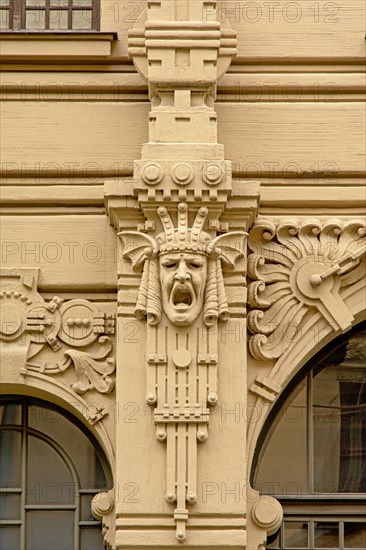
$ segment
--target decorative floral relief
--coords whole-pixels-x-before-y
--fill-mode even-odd
[[[21,373],[26,374],[30,371],[48,375],[60,374],[74,365],[77,381],[71,385],[76,393],[81,394],[93,389],[101,393],[110,393],[114,387],[114,381],[111,376],[115,369],[115,360],[107,357],[112,353],[112,341],[107,335],[114,334],[115,326],[115,317],[102,312],[91,302],[81,299],[76,299],[65,302],[56,295],[50,302],[45,302],[37,291],[38,269],[7,269],[1,269],[0,315],[0,341],[11,344],[19,342],[26,345],[27,360],[25,366],[21,367]],[[64,359],[55,363],[43,362],[38,363],[33,359],[48,347],[54,352],[59,352],[64,349]]]
[[[54,364],[45,364],[38,366],[33,363],[27,363],[28,370],[41,370],[45,374],[58,374],[64,372],[68,369],[73,366],[77,377],[77,382],[72,384],[72,389],[79,394],[83,394],[90,390],[94,389],[101,393],[109,393],[114,389],[115,381],[110,375],[115,371],[115,360],[107,357],[112,351],[112,343],[110,338],[106,336],[99,336],[96,346],[88,350],[68,349],[64,352],[64,359]]]
[[[248,299],[251,310],[248,316],[248,328],[253,335],[249,340],[249,348],[252,355],[259,360],[276,359],[289,347],[296,337],[301,322],[309,308],[316,308],[335,329],[347,329],[354,318],[342,299],[342,290],[360,280],[365,274],[365,264],[362,260],[366,253],[366,231],[364,222],[359,220],[345,222],[335,219],[323,221],[316,219],[306,220],[300,223],[290,220],[277,223],[270,219],[258,218],[249,235],[248,245],[252,253],[248,258],[248,275],[253,280],[248,287]]]

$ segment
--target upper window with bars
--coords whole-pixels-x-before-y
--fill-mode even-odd
[[[26,30],[33,31],[82,31],[99,30],[100,14],[100,4],[99,0],[0,0],[0,27],[2,31],[22,31]]]

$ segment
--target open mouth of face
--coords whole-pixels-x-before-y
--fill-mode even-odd
[[[187,287],[177,286],[173,292],[172,301],[174,307],[179,308],[186,308],[190,307],[193,303],[193,296],[191,290]]]

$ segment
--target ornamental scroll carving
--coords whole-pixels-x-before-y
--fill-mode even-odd
[[[37,373],[50,376],[60,374],[73,367],[76,379],[71,386],[73,391],[80,395],[90,390],[95,390],[101,393],[110,393],[114,387],[114,379],[112,375],[115,370],[115,360],[110,357],[113,345],[110,335],[114,334],[115,326],[114,315],[109,315],[101,311],[92,302],[82,299],[74,299],[65,301],[56,296],[46,303],[37,291],[38,269],[2,269],[0,273],[1,277],[0,308],[0,342],[4,345],[24,345],[26,355],[24,365],[20,367],[20,373],[24,376],[30,373]],[[47,348],[51,349],[55,358],[53,362],[40,360],[38,356],[42,357],[41,352]]]
[[[248,326],[252,335],[249,340],[249,350],[256,359],[263,361],[280,357],[296,338],[297,333],[305,316],[310,309],[317,309],[335,330],[348,328],[354,319],[342,297],[343,290],[356,283],[365,275],[366,234],[365,223],[361,220],[344,221],[333,219],[323,221],[316,219],[305,220],[299,223],[293,220],[277,222],[270,219],[258,218],[249,235],[248,245],[252,253],[248,258],[248,274],[252,281],[248,287],[248,301],[252,309],[248,315]]]
[[[193,505],[197,499],[197,445],[208,438],[209,407],[217,403],[218,338],[216,328],[218,321],[225,321],[229,314],[222,271],[222,264],[233,268],[237,260],[243,256],[245,232],[233,232],[213,237],[203,230],[208,212],[207,207],[201,207],[195,214],[193,222],[189,227],[189,209],[187,203],[178,203],[175,226],[171,215],[165,207],[158,207],[157,212],[164,230],[155,237],[135,231],[124,231],[119,234],[124,244],[124,257],[131,261],[134,270],[143,272],[134,314],[140,319],[147,318],[147,403],[153,406],[157,440],[167,443],[167,486],[165,497],[168,502],[175,505],[176,537],[179,542],[186,541],[186,523],[188,519],[188,505]]]

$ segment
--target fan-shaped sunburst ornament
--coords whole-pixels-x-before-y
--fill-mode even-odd
[[[249,235],[248,244],[252,252],[248,259],[248,275],[253,280],[248,287],[248,299],[251,310],[248,316],[248,326],[252,335],[249,340],[250,353],[258,360],[277,359],[296,340],[301,322],[310,308],[316,308],[335,329],[347,329],[353,320],[353,316],[341,297],[344,289],[360,280],[365,274],[366,234],[365,223],[359,220],[343,221],[332,219],[321,221],[317,219],[305,220],[299,223],[293,220],[277,222],[270,219],[258,218]]]

